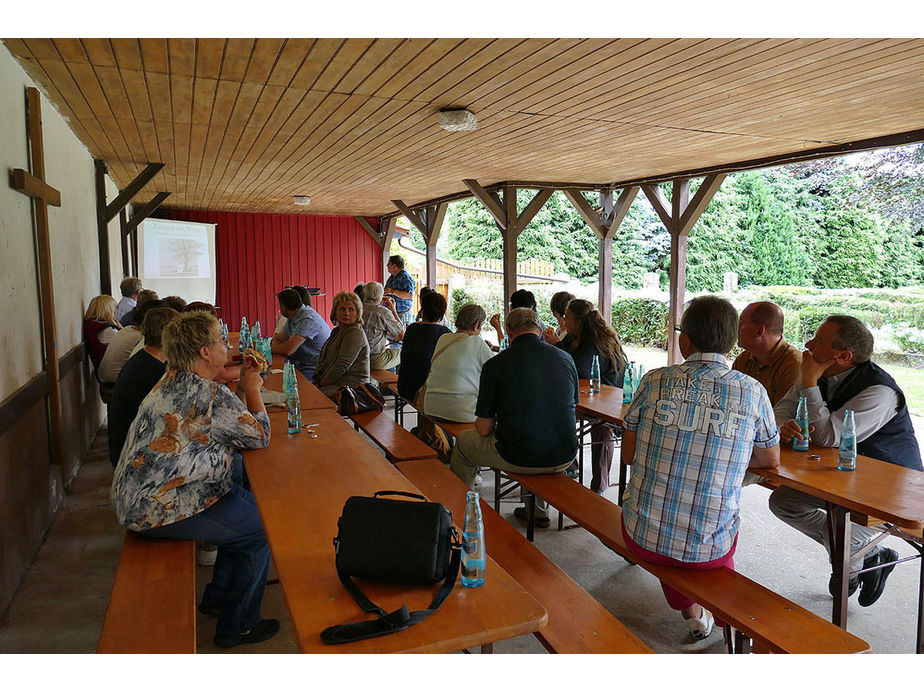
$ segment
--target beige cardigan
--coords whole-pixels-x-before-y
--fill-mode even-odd
[[[344,328],[339,326],[334,328],[321,350],[314,376],[314,382],[320,386],[321,379],[325,377],[334,383],[321,388],[325,394],[332,394],[344,386],[353,386],[368,382],[370,374],[369,345],[362,326],[357,323]]]

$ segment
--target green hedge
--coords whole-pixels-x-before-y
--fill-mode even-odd
[[[612,324],[623,343],[646,347],[665,349],[667,345],[667,332],[668,312],[666,303],[649,299],[620,299],[613,302],[612,311]]]

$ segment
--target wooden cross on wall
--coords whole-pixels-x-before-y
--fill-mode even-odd
[[[56,334],[48,216],[48,205],[61,206],[60,192],[47,184],[45,178],[41,109],[41,99],[38,89],[26,87],[27,135],[30,147],[31,173],[21,169],[15,169],[10,172],[10,186],[33,199],[34,224],[39,270],[39,289],[42,312],[43,349],[49,399],[49,431],[52,448],[52,462],[60,465],[63,461],[61,399]]]

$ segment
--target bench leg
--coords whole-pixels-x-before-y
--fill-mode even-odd
[[[484,654],[493,654],[493,643],[488,643],[481,646],[481,653]]]
[[[527,539],[530,543],[534,541],[535,520],[536,510],[536,498],[534,494],[530,493],[527,499]]]
[[[917,640],[916,653],[920,654],[924,653],[924,543],[920,544],[913,544],[920,554],[921,565],[920,566],[918,596],[918,611]]]

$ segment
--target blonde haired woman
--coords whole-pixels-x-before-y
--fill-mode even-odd
[[[100,295],[91,300],[84,315],[83,334],[92,363],[97,373],[108,345],[122,327],[115,316],[117,301],[110,295]]]
[[[334,296],[330,318],[335,326],[320,352],[313,380],[326,395],[332,397],[341,387],[359,385],[369,381],[370,369],[369,343],[362,327],[362,304],[358,295],[351,291],[343,291]]]

